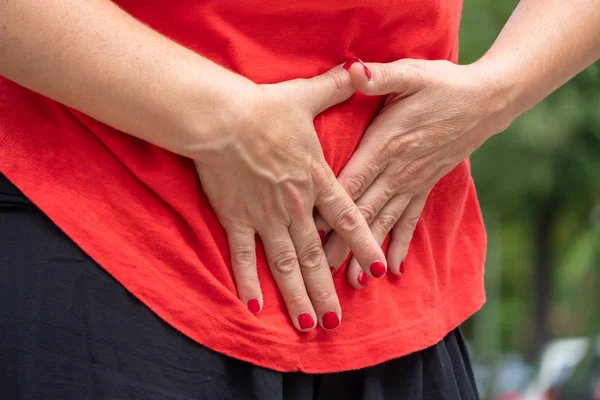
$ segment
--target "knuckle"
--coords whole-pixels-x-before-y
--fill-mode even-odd
[[[228,236],[244,232],[249,228],[251,229],[250,224],[248,220],[245,215],[237,210],[233,210],[223,199],[219,199],[213,203],[224,205],[224,207],[216,207],[215,212],[221,224],[226,232]]]
[[[272,226],[282,224],[288,226],[291,219],[285,208],[281,207],[281,205],[276,205],[272,204],[264,204],[260,210],[262,212],[256,214],[258,215],[262,214],[261,216],[262,220],[258,221],[257,225],[259,229],[264,229],[263,226]]]
[[[403,59],[395,62],[394,66],[390,67],[389,74],[390,72],[390,84],[394,79],[394,74],[393,67],[398,68],[399,75],[396,79],[400,79],[403,84],[399,91],[401,93],[409,91],[412,87],[416,88],[421,87],[424,81],[424,75],[426,72],[426,66],[421,60],[415,59]]]
[[[338,215],[336,219],[337,223],[337,228],[343,232],[351,233],[356,231],[360,226],[363,218],[358,209],[354,207],[346,208],[341,210]]]
[[[293,309],[298,309],[303,307],[307,302],[309,300],[305,292],[299,290],[291,291],[285,295],[285,301],[288,306]]]
[[[324,74],[331,81],[333,85],[336,90],[341,90],[344,86],[344,82],[341,76],[337,74],[330,71]]]
[[[326,288],[318,288],[320,289],[314,291],[314,292],[313,294],[312,292],[310,297],[313,303],[330,303],[334,301],[335,301],[336,296],[335,292]]]
[[[404,129],[399,126],[394,126],[392,131],[394,135],[393,138],[389,141],[387,146],[387,150],[391,156],[396,158],[401,155],[408,149],[406,144],[409,140],[413,140],[412,136],[406,135],[404,133]]]
[[[377,214],[377,212],[372,204],[366,203],[357,206],[360,212],[368,224],[375,220],[375,218]]]
[[[421,60],[413,59],[411,59],[406,65],[406,66],[408,73],[410,73],[412,78],[415,79],[421,80],[426,71],[425,66]]]
[[[273,269],[278,273],[283,276],[288,276],[292,275],[298,266],[298,262],[296,254],[291,251],[283,253],[274,258],[273,262],[271,264]]]
[[[391,66],[388,64],[382,64],[380,70],[380,80],[385,87],[392,85],[393,81],[393,72]]]
[[[330,171],[330,168],[327,163],[323,160],[318,160],[313,162],[311,166],[312,177],[314,186],[320,190],[332,190],[332,183],[336,183],[336,179]]]
[[[399,184],[392,179],[386,179],[385,183],[383,185],[383,192],[382,194],[384,199],[390,199],[396,195],[398,191]]]
[[[382,235],[385,235],[390,232],[392,228],[393,228],[397,221],[397,217],[391,214],[385,213],[387,214],[382,214],[377,217],[377,227],[376,227]]]
[[[417,135],[411,136],[407,135],[402,141],[403,151],[413,154],[422,154],[428,151],[428,144],[430,143],[425,143],[418,138]]]
[[[422,178],[423,174],[423,169],[424,167],[421,162],[416,161],[412,162],[406,164],[403,168],[402,173],[403,180],[415,184],[419,183]]]
[[[347,179],[346,184],[346,188],[349,195],[352,199],[356,199],[366,190],[367,186],[366,182],[368,181],[368,176],[363,172],[357,172],[352,176]]]
[[[236,248],[231,253],[231,260],[233,265],[238,267],[247,268],[253,266],[255,262],[255,248]]]
[[[303,249],[298,258],[300,266],[305,271],[310,273],[320,270],[324,265],[323,250],[320,243],[311,243],[311,245],[304,249]]]
[[[313,180],[316,183],[328,182],[328,176],[326,173],[328,166],[328,164],[321,159],[316,159],[311,163],[310,168]]]
[[[373,148],[373,152],[371,156],[371,160],[372,165],[378,166],[380,169],[385,166],[391,161],[397,158],[398,153],[395,146],[400,129],[395,123],[391,121],[384,126],[382,122],[381,128],[382,136],[372,141],[377,144]]]
[[[287,187],[285,190],[285,197],[287,205],[289,211],[296,215],[301,214],[305,211],[309,209],[309,202],[308,194],[304,191],[295,187]]]

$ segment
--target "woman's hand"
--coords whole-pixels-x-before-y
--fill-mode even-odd
[[[389,270],[396,275],[403,274],[402,263],[429,193],[437,181],[467,157],[489,137],[505,129],[511,119],[503,113],[504,105],[496,96],[495,85],[477,66],[460,66],[444,61],[431,61],[406,59],[386,64],[363,64],[359,61],[347,67],[356,90],[368,95],[387,95],[384,107],[368,128],[358,148],[337,179],[354,200],[369,224],[376,240],[381,244],[391,230],[391,239],[387,254]],[[349,249],[335,232],[328,239],[325,248],[330,265],[337,268],[347,259]],[[353,258],[348,267],[348,281],[356,288],[363,287],[367,279]],[[316,225],[321,229],[328,229],[321,219],[317,219]]]
[[[325,161],[313,125],[313,117],[325,108],[345,100],[354,92],[348,74],[340,67],[318,78],[261,86],[218,65],[139,22],[110,1],[43,0],[0,2],[0,74],[21,85],[86,114],[119,130],[178,154],[194,159],[205,191],[229,236],[234,274],[241,299],[256,313],[263,305],[256,271],[254,234],[258,233],[262,239],[273,274],[296,327],[302,330],[313,329],[317,318],[325,328],[334,328],[340,323],[341,311],[313,218],[313,205],[346,241],[364,267],[385,272],[385,257],[357,208],[338,183]]]
[[[297,329],[304,331],[314,328],[317,320],[324,329],[335,329],[341,321],[341,310],[330,271],[313,218],[314,206],[339,235],[341,241],[348,244],[367,273],[373,269],[376,275],[386,272],[385,256],[355,204],[340,185],[325,160],[313,123],[314,117],[325,109],[344,101],[354,93],[348,74],[340,66],[322,75],[309,79],[299,79],[271,85],[254,86],[249,96],[242,94],[238,107],[241,118],[227,129],[216,133],[216,138],[205,145],[195,148],[193,156],[203,188],[228,236],[233,271],[240,298],[254,314],[261,310],[263,302],[256,267],[255,234],[261,237],[272,274],[286,304],[291,318]]]

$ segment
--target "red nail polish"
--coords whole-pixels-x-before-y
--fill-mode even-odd
[[[333,276],[335,273],[335,268],[332,266],[330,266],[330,271]]]
[[[250,312],[254,314],[256,314],[260,312],[260,310],[261,310],[259,301],[256,299],[250,299],[247,303],[247,307]]]
[[[340,322],[339,317],[337,313],[332,311],[333,312],[328,312],[323,315],[322,320],[322,324],[324,329],[331,330],[335,329],[339,326]]]
[[[369,81],[371,80],[372,76],[372,74],[370,70],[364,63],[360,58],[354,57],[349,60],[342,67],[348,71],[350,71],[349,70],[353,64],[357,62],[360,63],[363,68],[365,74]]]
[[[405,261],[401,262],[399,268],[400,274],[404,274],[404,262]]]
[[[314,327],[315,323],[313,318],[310,314],[305,312],[299,315],[298,318],[299,325],[302,330],[306,330]]]
[[[370,271],[372,276],[376,278],[379,278],[386,274],[386,268],[384,264],[378,261],[375,262],[370,265]]]
[[[322,244],[326,243],[325,242],[325,232],[322,230],[318,230],[318,233]]]
[[[362,271],[358,274],[357,280],[360,285],[364,287],[365,286],[367,282],[367,278],[368,278],[366,274]]]
[[[343,68],[347,70],[348,71],[353,64],[357,62],[362,62],[359,58],[355,57],[354,57],[350,59],[343,65]]]

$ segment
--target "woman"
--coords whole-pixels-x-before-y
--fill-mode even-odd
[[[469,66],[456,66],[460,0],[378,2],[354,1],[310,1],[298,6],[287,2],[159,0],[147,1],[6,0],[0,5],[0,166],[4,180],[0,231],[2,280],[2,388],[9,398],[277,399],[332,398],[474,399],[478,397],[458,326],[483,304],[484,230],[466,157],[489,137],[600,56],[600,13],[592,0],[555,1],[523,0],[492,49],[479,61]],[[383,253],[380,246],[391,229],[393,237]],[[345,264],[349,249],[355,258]]]

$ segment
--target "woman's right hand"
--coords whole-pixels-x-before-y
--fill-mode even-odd
[[[344,239],[367,271],[372,263],[385,271],[385,258],[362,216],[338,183],[325,161],[312,123],[313,117],[326,108],[344,100],[353,93],[348,73],[340,67],[317,78],[259,86],[159,34],[129,15],[111,1],[0,1],[0,43],[0,74],[16,83],[79,111],[118,130],[195,160],[203,187],[229,237],[233,269],[240,298],[256,312],[263,306],[255,262],[255,232],[262,238],[269,264],[296,327],[303,330],[313,328],[317,314],[322,325],[333,327],[340,318],[341,312],[327,263],[312,218],[313,206]]]
[[[359,211],[337,182],[324,159],[312,122],[314,116],[328,107],[343,101],[353,93],[348,73],[340,67],[316,78],[259,86],[221,67],[149,28],[109,1],[48,0],[0,2],[0,57],[0,74],[21,85],[86,114],[123,132],[195,160],[203,187],[229,237],[233,268],[240,298],[256,312],[263,306],[255,262],[255,232],[262,238],[270,267],[296,327],[304,331],[312,328],[317,314],[322,325],[333,327],[341,316],[340,307],[312,215],[313,205],[347,243],[366,272],[373,263],[385,272],[385,258]]]
[[[238,121],[222,132],[215,132],[215,138],[207,144],[196,147],[193,156],[203,189],[227,234],[230,248],[232,267],[240,299],[255,313],[262,309],[263,303],[256,265],[255,234],[260,235],[271,272],[285,302],[292,322],[299,331],[307,331],[315,328],[317,320],[324,329],[335,329],[341,321],[341,309],[319,235],[313,221],[313,211],[316,206],[319,213],[346,242],[366,273],[371,276],[381,276],[387,269],[384,254],[372,235],[366,222],[352,200],[341,187],[325,160],[313,123],[314,117],[326,109],[344,101],[354,93],[348,73],[342,67],[337,67],[324,74],[310,79],[298,79],[270,85],[254,85],[247,96],[242,93],[238,102],[240,113],[233,119]]]

